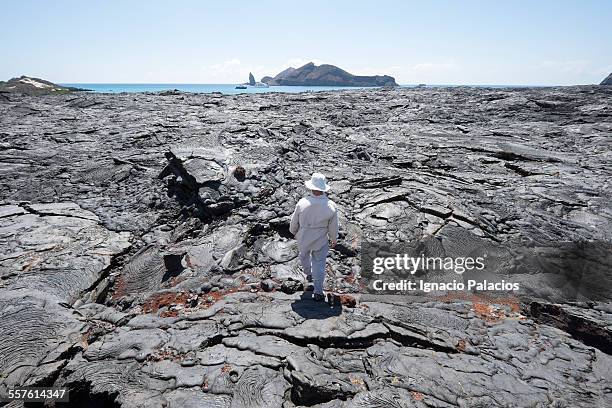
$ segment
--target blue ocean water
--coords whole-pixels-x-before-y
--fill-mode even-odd
[[[247,87],[247,89],[235,89],[236,84],[148,84],[144,83],[140,84],[119,83],[115,84],[111,83],[64,83],[60,85],[82,88],[101,93],[118,93],[127,92],[131,93],[154,92],[177,89],[184,92],[205,93],[220,92],[224,94],[238,94],[278,92],[293,93],[338,90],[363,89],[359,87],[310,86],[272,86],[267,88]],[[512,88],[531,87],[522,85],[426,85],[426,87],[445,87],[470,86],[484,88]],[[400,85],[403,87],[414,87],[417,85]]]
[[[184,92],[205,93],[219,92],[226,94],[260,93],[275,92],[297,93],[311,91],[323,91],[343,89],[361,89],[356,87],[311,86],[274,86],[266,88],[248,87],[245,89],[235,89],[236,84],[131,84],[123,83],[119,84],[103,83],[65,83],[60,85],[82,88],[101,93],[142,92],[156,92],[177,89]]]

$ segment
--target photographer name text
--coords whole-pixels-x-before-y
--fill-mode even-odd
[[[415,281],[411,280],[403,279],[398,281],[388,282],[381,280],[374,280],[372,283],[372,288],[377,291],[418,291],[428,293],[434,291],[462,291],[466,290],[487,291],[518,291],[520,288],[519,283],[513,282],[508,282],[504,280],[496,282],[469,280],[465,283],[454,280],[451,282],[431,282],[420,279]]]

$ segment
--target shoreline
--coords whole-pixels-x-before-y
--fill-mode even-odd
[[[108,90],[87,90],[86,93],[107,93],[111,94],[120,93],[154,93],[173,92],[177,91],[182,93],[205,94],[221,93],[225,95],[272,93],[307,93],[322,92],[368,90],[421,89],[435,89],[458,88],[483,89],[542,89],[593,86],[596,85],[447,85],[443,84],[437,85],[400,85],[397,87],[370,87],[332,86],[328,87],[316,86],[271,86],[267,88],[251,88],[246,90],[236,89],[234,85],[230,84],[120,84],[73,83],[66,84],[62,83],[61,86],[99,87],[108,88]],[[213,87],[209,90],[201,90],[203,91],[192,90],[202,87]],[[122,87],[135,88],[139,90],[123,90]]]

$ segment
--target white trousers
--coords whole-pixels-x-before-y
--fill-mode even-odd
[[[318,250],[301,252],[299,257],[305,274],[308,275],[312,275],[315,294],[323,294],[323,288],[325,277],[326,256],[327,257],[329,250],[327,242],[323,247]]]

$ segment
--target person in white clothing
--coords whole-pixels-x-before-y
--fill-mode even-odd
[[[324,175],[320,173],[313,173],[310,180],[305,181],[306,187],[311,191],[310,195],[299,200],[293,213],[290,224],[290,232],[296,237],[302,266],[308,280],[314,283],[314,300],[319,301],[324,299],[323,290],[326,260],[330,245],[332,249],[337,243],[339,224],[336,204],[325,195],[330,188]]]

